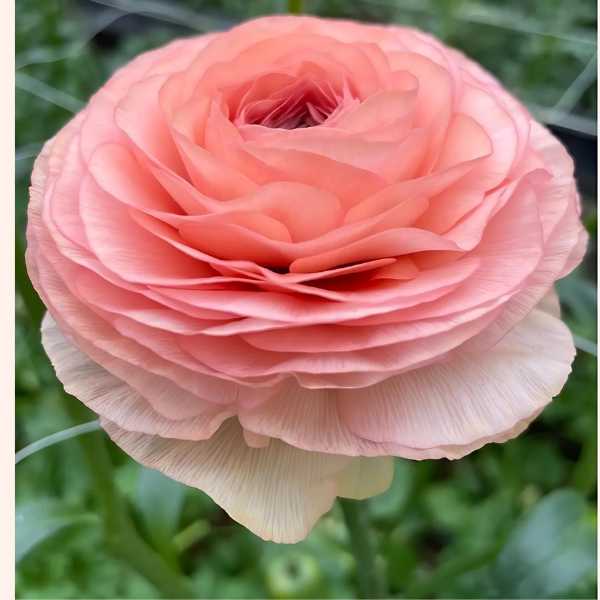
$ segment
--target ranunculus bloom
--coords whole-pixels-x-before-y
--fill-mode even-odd
[[[36,162],[31,195],[27,256],[30,275],[49,311],[43,327],[43,343],[66,390],[97,412],[112,439],[136,460],[206,492],[233,517],[264,538],[288,543],[302,539],[337,496],[363,498],[385,491],[392,476],[392,455],[413,459],[458,458],[488,442],[508,440],[522,431],[564,385],[575,353],[571,335],[560,319],[552,284],[580,263],[586,244],[571,160],[563,148],[497,81],[462,54],[415,30],[300,17],[273,17],[250,22],[225,33],[177,41],[141,56],[120,70],[46,147]]]

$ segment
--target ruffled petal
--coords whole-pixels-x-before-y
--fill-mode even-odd
[[[337,495],[362,498],[380,493],[389,487],[391,470],[388,458],[374,459],[365,463],[365,459],[304,451],[274,439],[264,448],[250,447],[245,441],[242,427],[235,419],[227,420],[209,440],[197,442],[167,439],[158,436],[129,432],[104,419],[101,423],[115,443],[139,462],[146,466],[160,470],[171,478],[202,490],[227,511],[230,516],[264,539],[282,543],[295,543],[306,537],[320,516],[330,509]]]
[[[376,442],[389,442],[416,448],[427,448],[445,445],[467,445],[478,439],[497,435],[510,429],[542,408],[561,390],[570,372],[575,353],[571,332],[561,321],[541,310],[534,310],[526,319],[493,348],[483,354],[470,354],[458,352],[454,360],[448,364],[421,368],[387,380],[375,386],[358,390],[340,390],[339,410],[343,421],[354,434]]]
[[[179,413],[179,418],[169,418],[160,413],[173,399],[166,390],[156,392],[164,395],[157,404],[159,411],[137,391],[96,363],[85,353],[67,341],[55,321],[47,313],[42,326],[42,342],[59,378],[67,392],[75,396],[95,412],[128,430],[167,437],[196,440],[208,439],[219,427],[223,421],[234,414],[231,407],[210,403],[197,398],[195,404],[195,414],[191,416]],[[155,386],[161,378],[155,377]],[[151,374],[146,374],[146,378],[152,378]]]

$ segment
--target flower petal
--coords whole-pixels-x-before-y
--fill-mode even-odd
[[[365,497],[382,492],[389,483],[389,459],[383,458],[384,464],[369,474],[364,473],[364,459],[304,451],[274,439],[265,448],[252,448],[245,442],[243,429],[235,419],[227,420],[209,440],[199,442],[176,440],[126,431],[103,419],[102,424],[116,444],[140,463],[159,470],[176,480],[205,491],[237,521],[265,540],[272,540],[278,543],[295,543],[306,537],[320,516],[330,509],[336,496],[341,493],[353,497]],[[353,461],[359,461],[356,467],[350,468]]]
[[[231,406],[214,404],[197,398],[195,416],[184,418],[168,418],[157,412],[140,393],[110,373],[84,353],[67,341],[55,321],[47,314],[42,325],[42,339],[44,347],[66,391],[75,396],[92,410],[129,430],[168,437],[197,440],[209,438],[219,427],[224,420],[234,414]],[[169,398],[164,396],[162,404],[168,404]],[[162,378],[155,377],[156,382]]]
[[[526,319],[492,349],[482,354],[459,353],[451,363],[426,367],[394,377],[368,388],[356,390],[340,390],[339,408],[342,419],[354,434],[378,442],[389,442],[417,448],[428,448],[445,445],[465,445],[485,437],[494,436],[510,429],[542,408],[560,391],[570,373],[575,351],[570,331],[562,322],[544,311],[534,310]]]

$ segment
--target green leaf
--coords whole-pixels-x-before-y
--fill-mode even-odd
[[[396,458],[394,461],[394,476],[389,489],[384,493],[371,499],[368,505],[370,515],[375,519],[383,520],[388,519],[396,520],[399,515],[405,510],[413,492],[415,485],[415,466],[413,462],[404,459]]]
[[[459,531],[463,524],[469,522],[473,508],[469,502],[469,498],[465,492],[454,485],[447,483],[432,484],[425,491],[422,498],[423,504],[429,516],[435,525],[451,532]]]
[[[492,570],[493,579],[501,598],[546,598],[555,597],[567,592],[581,580],[596,570],[596,536],[595,527],[583,496],[577,491],[565,489],[556,491],[545,497],[532,511],[524,522],[515,529],[494,563]]]
[[[145,467],[141,469],[139,478],[136,503],[144,520],[145,527],[151,542],[167,559],[173,561],[177,553],[172,541],[178,530],[183,504],[187,488],[182,484],[166,476],[159,471]]]
[[[39,544],[64,529],[76,525],[94,523],[98,523],[98,517],[94,514],[75,511],[60,501],[48,498],[34,501],[17,508],[15,518],[15,558],[16,564],[34,548]]]
[[[597,318],[597,305],[598,297],[596,285],[588,279],[584,278],[578,270],[556,283],[556,288],[563,306],[578,320],[583,323],[592,324],[596,322]]]
[[[404,589],[410,580],[419,564],[420,559],[415,542],[408,534],[402,526],[398,526],[386,537],[381,545],[381,550],[387,560],[387,579],[396,589]]]

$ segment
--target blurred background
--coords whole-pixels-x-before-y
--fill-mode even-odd
[[[316,15],[417,26],[465,52],[493,73],[563,140],[574,157],[590,242],[585,264],[558,285],[565,318],[577,338],[579,350],[567,387],[522,436],[503,445],[490,445],[459,461],[396,462],[396,474],[390,491],[368,502],[372,536],[378,547],[378,565],[393,598],[596,598],[596,486],[597,482],[596,365],[597,295],[596,291],[597,77],[596,1],[592,0],[305,0],[305,12]],[[197,598],[358,598],[357,571],[339,505],[322,518],[307,540],[291,547],[263,542],[233,521],[202,492],[186,487],[132,461],[97,431],[43,449],[16,465],[16,598],[161,598],[160,592],[122,560],[105,541],[96,493],[79,444],[98,445],[107,453],[108,484],[113,481],[140,535],[175,569],[189,577]],[[143,52],[176,38],[229,27],[257,15],[286,12],[287,2],[276,0],[21,0],[16,3],[16,209],[17,269],[21,267],[28,189],[33,160],[45,140],[55,134],[119,66]],[[28,290],[16,290],[16,450],[94,416],[61,393],[27,312]]]

